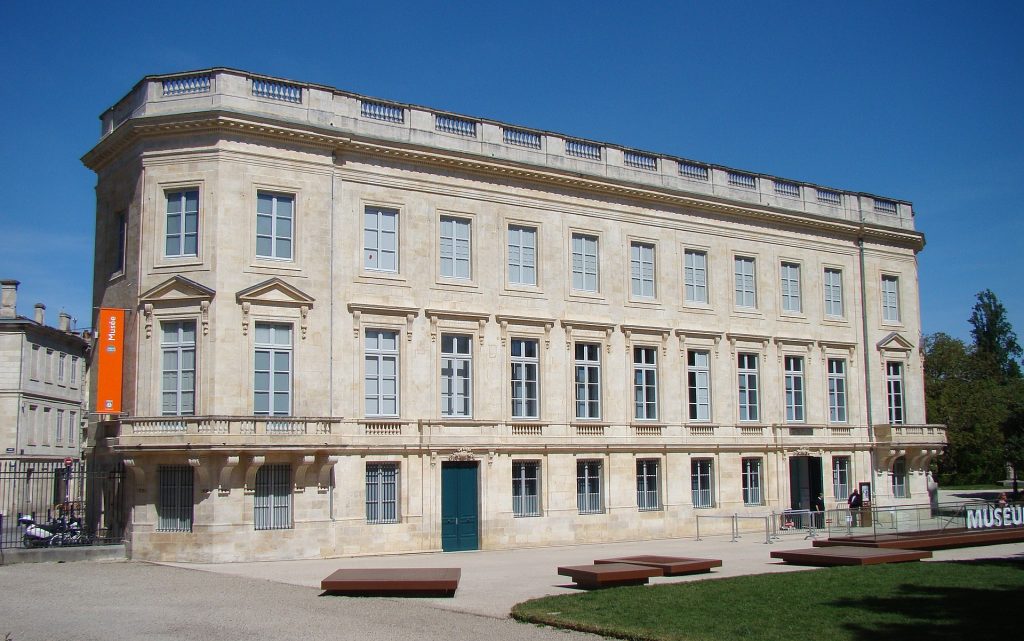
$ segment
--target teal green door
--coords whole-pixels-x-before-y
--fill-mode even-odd
[[[475,550],[479,548],[478,489],[478,466],[476,462],[443,462],[442,467],[442,530],[441,534],[443,551],[456,551]]]

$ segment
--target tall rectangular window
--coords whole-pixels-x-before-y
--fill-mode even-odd
[[[658,419],[657,396],[657,369],[656,348],[650,347],[633,347],[633,356],[634,417],[639,420],[654,420]]]
[[[399,344],[398,333],[394,331],[370,329],[365,332],[364,377],[365,416],[399,416]]]
[[[364,268],[371,271],[398,272],[398,218],[399,214],[397,210],[370,206],[366,206],[364,210],[363,238],[364,250]]]
[[[444,334],[442,338],[441,393],[442,416],[448,417],[467,418],[472,417],[472,340],[470,336]]]
[[[692,250],[685,250],[684,255],[685,266],[684,267],[685,302],[708,304],[707,281],[707,256],[705,252]]]
[[[891,480],[892,494],[894,498],[909,498],[907,479],[907,473],[906,456],[901,456],[894,461],[892,467]]]
[[[440,220],[441,227],[440,244],[441,276],[448,278],[471,279],[471,221],[467,219],[443,216]]]
[[[508,280],[510,284],[534,286],[537,284],[537,232],[536,228],[514,225],[510,225],[508,229]]]
[[[575,343],[575,394],[576,410],[575,414],[577,419],[599,419],[601,415],[600,390],[601,382],[600,345],[588,343]]]
[[[284,260],[291,260],[293,256],[293,249],[294,197],[290,195],[264,192],[258,192],[257,201],[256,257]]]
[[[59,408],[56,412],[55,439],[55,444],[60,444],[63,442],[64,432],[64,419],[65,411]]]
[[[842,281],[842,274],[841,270],[827,267],[824,271],[824,293],[825,315],[834,318],[842,317],[844,314]]]
[[[691,483],[692,501],[694,508],[713,508],[715,504],[713,486],[713,459],[691,459]]]
[[[738,307],[749,308],[756,308],[757,304],[756,291],[755,258],[736,256],[734,262],[735,288],[735,304]]]
[[[659,459],[638,459],[636,463],[637,503],[639,511],[661,510],[659,487]]]
[[[511,383],[512,417],[517,418],[535,419],[539,417],[539,348],[537,340],[527,339],[511,339]]]
[[[540,516],[539,483],[539,476],[540,464],[535,461],[514,461],[512,471],[512,483],[513,513],[514,517],[521,517]]]
[[[804,402],[804,358],[794,356],[785,356],[784,360],[785,394],[785,414],[787,422],[801,422],[805,421]]]
[[[632,242],[630,246],[631,291],[634,298],[655,298],[655,247],[651,244]]]
[[[61,351],[58,356],[58,368],[57,381],[62,384],[64,383],[66,374],[66,363],[67,355]]]
[[[833,456],[832,461],[833,495],[837,501],[842,501],[848,498],[851,491],[850,485],[851,469],[851,461],[849,456]]]
[[[166,416],[195,414],[196,347],[196,325],[194,321],[161,322],[161,414]]]
[[[799,264],[786,262],[782,262],[780,270],[780,285],[782,296],[782,308],[784,312],[798,313],[802,311],[800,271]]]
[[[828,361],[828,387],[829,421],[836,423],[847,423],[846,361],[843,359],[830,359]]]
[[[763,505],[763,498],[762,489],[763,485],[762,472],[762,458],[743,458],[741,462],[742,490],[744,504],[748,506]]]
[[[78,372],[79,360],[77,356],[72,356],[71,360],[69,376],[69,382],[71,386],[77,385],[78,379]]]
[[[33,344],[31,347],[31,351],[29,365],[29,379],[38,381],[41,377],[42,353],[39,345]]]
[[[165,257],[196,256],[198,251],[198,190],[186,190],[166,193],[165,241]]]
[[[744,421],[759,421],[758,385],[758,355],[741,353],[738,357],[738,366],[739,420]]]
[[[886,363],[886,373],[888,420],[891,425],[901,425],[905,422],[904,407],[903,368],[902,363],[890,361]]]
[[[193,481],[194,471],[192,466],[158,466],[158,493],[156,505],[157,517],[157,531],[186,532],[192,532],[193,516]]]
[[[291,378],[292,374],[292,325],[283,324],[255,323],[254,385],[254,414],[266,416],[287,416],[291,414],[292,394]]]
[[[687,367],[689,419],[695,421],[711,421],[710,364],[710,355],[709,351],[687,350]]]
[[[592,292],[599,292],[599,268],[598,237],[573,233],[572,238],[572,289],[579,291]]]
[[[602,461],[577,461],[577,495],[578,513],[583,514],[603,513],[602,488]]]
[[[898,277],[895,276],[883,275],[881,280],[882,290],[882,302],[883,320],[887,322],[900,322],[899,296],[899,286]]]
[[[289,529],[293,528],[291,499],[292,495],[292,476],[290,464],[272,464],[259,467],[256,474],[254,504],[254,522],[256,530]]]
[[[397,463],[366,463],[365,492],[366,522],[372,524],[399,523],[398,496],[398,479],[399,469]]]

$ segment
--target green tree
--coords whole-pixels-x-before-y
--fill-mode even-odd
[[[972,327],[976,355],[986,364],[1006,378],[1018,378],[1022,375],[1018,361],[1023,353],[1010,323],[1007,318],[1006,309],[991,290],[986,289],[977,294],[975,304],[969,321]]]

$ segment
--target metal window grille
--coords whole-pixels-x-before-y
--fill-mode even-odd
[[[513,225],[508,227],[508,279],[510,284],[535,286],[537,282],[536,252],[537,248],[537,228]]]
[[[398,499],[398,465],[394,463],[367,463],[366,468],[366,517],[367,523],[374,524],[395,523],[399,522]]]
[[[800,267],[798,263],[781,263],[781,272],[780,276],[783,310],[789,312],[798,313],[802,311],[801,290]]]
[[[283,260],[292,260],[293,254],[294,197],[290,195],[258,192],[257,199],[256,255],[261,258],[267,258]]]
[[[828,359],[828,383],[829,405],[829,422],[842,423],[847,422],[847,407],[846,390],[845,359]]]
[[[503,141],[507,144],[535,149],[541,149],[541,135],[535,132],[505,127],[503,130]]]
[[[657,394],[657,369],[656,348],[650,347],[634,347],[633,352],[634,400],[635,418],[641,420],[654,420],[658,419]]]
[[[573,290],[595,292],[599,291],[599,272],[598,237],[579,234],[572,234],[572,266]]]
[[[679,161],[679,173],[683,176],[690,179],[702,181],[707,181],[709,177],[709,167],[685,161]]]
[[[897,215],[897,204],[893,201],[874,199],[874,210],[877,212],[890,215]]]
[[[756,178],[754,175],[732,171],[727,171],[727,180],[729,185],[749,189],[756,189]]]
[[[291,500],[292,494],[291,469],[290,465],[262,465],[257,471],[255,485],[254,510],[254,522],[256,530],[291,529],[293,525]]]
[[[293,84],[272,80],[252,78],[252,94],[253,96],[295,103],[302,103],[302,87]]]
[[[749,506],[751,505],[763,505],[762,488],[762,458],[743,458],[741,462],[742,466],[742,488],[744,504]]]
[[[748,257],[736,257],[734,262],[735,276],[735,303],[737,307],[755,308],[757,303],[756,292],[755,259]]]
[[[443,114],[435,114],[435,126],[436,130],[457,135],[469,137],[476,137],[476,131],[477,123],[474,121]]]
[[[738,354],[738,361],[739,417],[741,421],[759,421],[758,390],[758,356],[753,354]]]
[[[697,421],[709,421],[711,413],[710,380],[710,353],[706,351],[700,351],[688,350],[687,355],[687,363],[689,419]]]
[[[602,149],[600,145],[595,144],[579,140],[569,139],[565,139],[565,150],[567,155],[594,160],[601,160],[602,154]]]
[[[447,335],[442,335],[441,396],[442,416],[467,418],[472,416],[472,338],[466,335]]]
[[[784,360],[785,374],[785,410],[787,422],[804,422],[804,363],[803,358],[794,356],[786,356]]]
[[[661,510],[659,491],[659,461],[655,459],[644,459],[636,461],[637,503],[639,511]]]
[[[367,206],[364,211],[363,236],[364,268],[371,271],[398,272],[398,228],[399,214],[398,210]]]
[[[193,514],[194,498],[193,487],[194,469],[189,466],[158,466],[157,528],[158,531],[178,532],[191,532],[193,524]]]
[[[692,501],[694,508],[713,508],[715,504],[713,490],[713,461],[710,459],[695,459],[691,461],[691,479]]]
[[[842,197],[841,193],[831,190],[817,188],[816,191],[817,200],[819,202],[834,206],[840,206],[842,203]]]
[[[824,284],[825,312],[827,316],[836,317],[843,317],[842,273],[840,270],[828,268],[824,270]]]
[[[441,275],[448,278],[471,279],[471,220],[444,216],[440,221],[440,247],[439,247]]]
[[[191,94],[208,93],[211,89],[211,75],[199,75],[171,78],[162,80],[162,95],[167,96],[186,95]]]
[[[600,461],[579,461],[577,465],[577,493],[578,513],[583,514],[603,513],[601,489],[601,479],[602,465]]]
[[[396,123],[404,123],[404,108],[397,106],[381,102],[362,100],[360,108],[361,116],[366,118]]]
[[[776,180],[774,183],[774,190],[776,194],[788,197],[796,198],[800,198],[800,187],[798,184],[789,182]]]
[[[624,150],[624,163],[626,166],[653,171],[657,171],[657,157],[650,155],[628,150]]]
[[[841,501],[847,498],[850,493],[850,457],[842,456],[838,456],[832,458],[833,470],[833,494],[836,500]]]
[[[511,386],[512,416],[516,418],[539,418],[539,341],[526,339],[512,339],[511,344]]]
[[[364,339],[364,391],[366,416],[388,416],[393,417],[399,415],[399,345],[398,332],[371,329],[366,331]]]
[[[685,291],[685,298],[687,302],[708,303],[707,288],[707,257],[706,252],[686,250],[685,255],[684,275]]]
[[[576,419],[599,419],[601,414],[600,399],[600,368],[600,348],[599,344],[575,343],[575,387]]]
[[[513,517],[521,517],[540,516],[539,487],[539,475],[540,463],[532,461],[519,461],[513,462],[512,479]]]
[[[886,365],[887,371],[887,397],[888,417],[890,425],[902,425],[905,419],[904,414],[904,398],[902,372],[902,363],[889,361]]]

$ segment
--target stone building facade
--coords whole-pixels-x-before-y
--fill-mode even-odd
[[[802,183],[229,69],[145,77],[102,117],[101,141],[82,160],[98,174],[94,304],[127,310],[122,415],[97,415],[95,452],[123,460],[135,481],[130,547],[134,558],[218,561],[531,546],[693,535],[697,513],[752,514],[806,507],[819,490],[831,508],[859,482],[871,482],[876,503],[924,502],[926,467],[946,441],[941,427],[925,425],[916,258],[924,243],[908,202]]]

